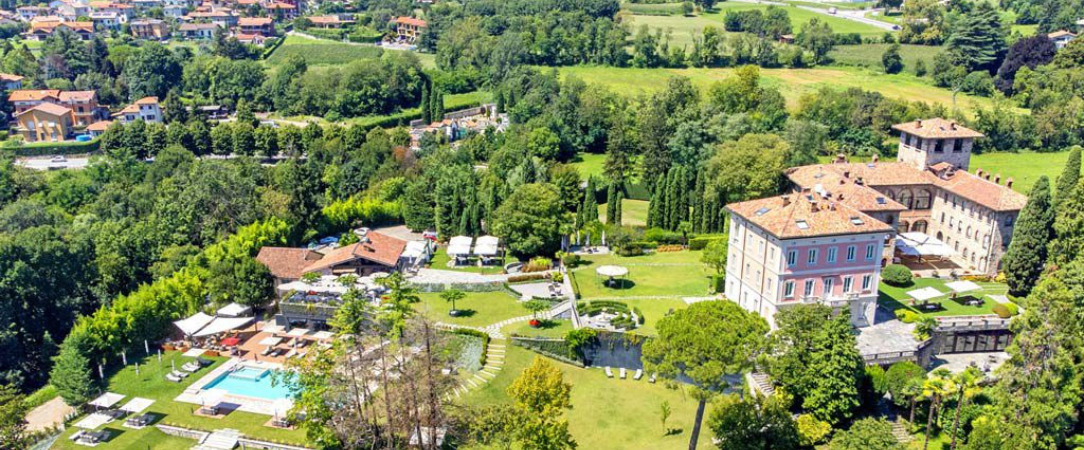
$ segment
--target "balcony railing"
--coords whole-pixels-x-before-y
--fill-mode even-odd
[[[855,293],[849,293],[842,295],[832,295],[827,297],[819,296],[811,296],[805,297],[800,300],[800,303],[809,304],[821,304],[832,307],[837,307],[846,305],[848,303],[859,299],[859,294]]]
[[[279,303],[279,309],[284,314],[294,316],[303,316],[321,319],[329,319],[335,315],[340,306],[339,304],[333,303],[299,302],[293,301],[284,301]]]

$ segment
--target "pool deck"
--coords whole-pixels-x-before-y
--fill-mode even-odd
[[[233,358],[208,373],[192,384],[181,394],[174,399],[175,401],[202,405],[200,395],[206,386],[214,382],[217,378],[238,366],[250,367],[273,370],[283,368],[282,364],[264,361],[254,362]],[[276,414],[275,407],[275,401],[271,400],[225,393],[221,398],[219,407],[228,411],[240,411],[271,416]],[[287,400],[291,407],[293,400]]]

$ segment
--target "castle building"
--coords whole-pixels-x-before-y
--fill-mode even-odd
[[[982,134],[945,119],[928,119],[893,125],[893,129],[900,132],[897,162],[851,163],[840,157],[833,163],[794,167],[784,173],[792,186],[788,195],[727,205],[731,218],[729,259],[726,274],[726,297],[774,322],[771,317],[782,306],[804,302],[820,302],[839,308],[849,305],[855,326],[872,324],[881,267],[904,257],[895,249],[900,234],[952,249],[946,263],[963,272],[996,275],[1011,238],[1017,215],[1026,202],[1025,196],[1012,190],[1012,182],[978,169],[974,174],[968,172],[973,143]]]

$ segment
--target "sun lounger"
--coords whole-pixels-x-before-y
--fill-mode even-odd
[[[83,430],[78,430],[69,437],[70,440],[75,441],[79,440],[79,439],[87,432]]]
[[[642,378],[643,372],[643,370],[641,369],[637,369],[635,373],[633,378],[634,380],[638,380]]]
[[[201,369],[200,365],[196,363],[187,363],[181,367],[182,370],[189,373],[193,373]]]
[[[624,368],[620,368],[619,373],[620,379],[626,379],[626,369]]]
[[[606,365],[605,370],[606,376],[609,378],[613,378],[613,373],[610,367]]]
[[[175,370],[170,373],[176,377],[181,378],[185,378],[190,375],[186,372],[178,371]]]
[[[655,383],[656,381],[656,375],[658,374],[653,373],[649,378],[649,383]]]
[[[182,379],[170,373],[171,374],[166,374],[165,378],[170,381],[178,383],[182,381]]]
[[[267,356],[273,351],[273,347],[268,346],[261,352],[261,356]]]
[[[196,362],[201,366],[208,366],[214,363],[213,362],[213,361],[208,360],[201,357],[197,357]]]

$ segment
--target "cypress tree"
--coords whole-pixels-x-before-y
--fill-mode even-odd
[[[1015,227],[1009,248],[1003,259],[1003,265],[1009,288],[1009,293],[1017,297],[1027,296],[1043,271],[1047,256],[1046,244],[1053,238],[1053,224],[1054,218],[1050,203],[1049,180],[1043,175],[1037,181],[1030,192],[1028,202],[1020,214]]]
[[[593,221],[598,221],[598,205],[596,197],[596,186],[594,177],[589,177],[587,183],[584,195],[581,224],[585,225]]]
[[[444,116],[443,93],[440,89],[434,88],[434,89],[431,95],[432,101],[432,113],[434,121],[442,121]]]
[[[659,209],[661,201],[661,188],[663,183],[656,183],[656,184],[653,190],[649,204],[647,219],[646,223],[648,228],[654,228],[659,226],[658,223]]]
[[[1060,176],[1057,178],[1055,190],[1053,197],[1053,205],[1056,210],[1062,200],[1069,197],[1071,191],[1077,184],[1080,177],[1081,169],[1081,147],[1075,145],[1071,150],[1065,166]]]
[[[682,200],[684,196],[683,175],[681,167],[674,167],[669,171],[667,183],[668,192],[667,196],[666,227],[667,230],[675,230],[677,226],[682,220],[681,213],[681,207],[686,203]]]
[[[428,83],[423,83],[422,88],[420,104],[420,108],[422,113],[422,118],[426,125],[431,124],[433,120],[432,119],[432,112],[430,106],[430,95],[428,85]]]
[[[618,192],[617,183],[611,181],[607,193],[607,224],[615,224],[620,225],[620,223],[615,221],[615,214],[617,207]]]
[[[624,198],[624,194],[621,190],[617,190],[616,194],[616,198],[614,203],[613,216],[613,223],[620,226],[622,222],[622,208],[623,210],[622,201]]]
[[[1055,238],[1050,244],[1048,251],[1049,260],[1053,263],[1060,265],[1067,263],[1076,259],[1084,246],[1084,188],[1079,181],[1075,188],[1071,189],[1065,197],[1059,200],[1055,211],[1054,230]]]
[[[690,220],[694,233],[702,232],[703,228],[704,198],[704,182],[702,172],[697,171],[695,186],[690,199],[692,206],[692,214]]]

